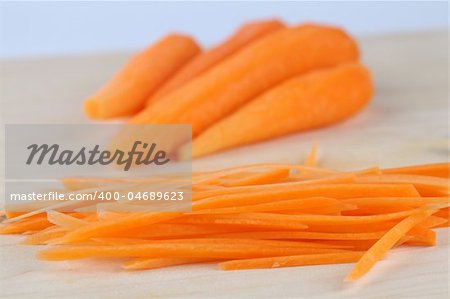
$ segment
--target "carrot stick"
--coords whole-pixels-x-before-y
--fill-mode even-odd
[[[276,169],[260,173],[255,173],[246,177],[238,179],[233,180],[229,182],[222,184],[222,186],[231,187],[240,186],[257,185],[261,185],[265,184],[274,183],[283,179],[287,178],[289,175],[289,169]]]
[[[154,105],[149,106],[132,119],[130,123],[186,123],[192,125],[193,136],[196,136],[214,123],[232,112],[261,93],[279,83],[293,76],[307,72],[313,69],[332,66],[348,61],[355,61],[358,57],[358,52],[355,42],[344,32],[338,28],[315,25],[303,25],[280,30],[257,41],[221,63],[208,72],[175,91],[162,98]]]
[[[52,226],[33,234],[26,237],[22,244],[29,245],[35,245],[46,244],[50,241],[54,239],[57,239],[61,237],[67,233],[67,230],[63,228],[54,226]]]
[[[241,145],[273,138],[287,134],[324,126],[344,120],[357,112],[367,104],[373,94],[373,88],[369,72],[365,67],[357,63],[349,63],[341,66],[315,71],[308,74],[295,77],[278,85],[254,99],[234,113],[214,124],[192,141],[192,157],[195,158],[218,151]],[[271,112],[267,116],[267,111]]]
[[[402,174],[421,175],[437,177],[446,178],[450,178],[450,163],[447,162],[443,163],[436,163],[420,165],[409,166],[403,167],[383,169],[383,173],[390,174]]]
[[[402,184],[333,184],[315,185],[284,188],[281,187],[271,190],[248,192],[226,195],[221,195],[193,202],[193,210],[198,211],[203,209],[220,208],[224,207],[248,205],[280,200],[311,197],[326,197],[341,198],[364,197],[418,197],[419,195],[412,185]]]
[[[384,235],[386,231],[367,232],[359,233],[328,233],[320,232],[298,231],[256,231],[252,232],[241,232],[217,234],[211,236],[211,237],[230,238],[262,239],[277,240],[345,240],[375,240],[380,238]]]
[[[47,218],[49,222],[66,229],[76,229],[87,224],[88,224],[88,222],[84,220],[79,219],[66,214],[54,211],[48,211],[47,214]]]
[[[419,193],[423,196],[450,196],[450,180],[443,178],[424,176],[420,175],[398,174],[382,174],[380,175],[366,175],[360,176],[355,179],[356,182],[367,183],[400,183],[413,184],[416,188]]]
[[[142,270],[155,269],[167,267],[188,264],[193,264],[207,262],[216,261],[216,259],[198,258],[141,258],[138,258],[122,263],[122,268],[129,270]]]
[[[354,268],[348,275],[346,278],[347,281],[357,280],[369,271],[375,264],[378,260],[382,259],[393,246],[410,230],[415,226],[430,216],[430,215],[437,210],[420,210],[401,221],[390,230],[380,239],[363,255]]]
[[[280,20],[265,20],[247,23],[240,27],[229,39],[207,51],[202,53],[191,60],[177,72],[159,88],[155,95],[149,99],[149,104],[154,103],[159,98],[179,88],[188,82],[209,70],[235,53],[249,44],[265,36],[286,27]]]
[[[339,249],[280,247],[275,247],[247,244],[217,244],[205,242],[196,244],[182,243],[162,243],[114,246],[98,245],[74,246],[60,246],[44,250],[39,253],[39,258],[46,260],[70,260],[95,257],[176,257],[199,258],[224,259],[231,259],[275,256],[309,254],[346,252]]]
[[[27,231],[31,231],[40,230],[44,229],[52,225],[47,219],[43,213],[27,219],[24,219],[17,222],[0,227],[0,234],[14,234],[23,233]]]
[[[200,52],[199,47],[192,38],[183,35],[175,34],[171,34],[156,43],[133,57],[112,79],[112,80],[91,97],[86,100],[84,106],[84,111],[89,118],[102,119],[133,115],[142,109],[145,105],[146,101],[157,89],[164,82],[182,66]]]
[[[162,212],[158,213],[146,212],[141,213],[136,213],[122,217],[123,218],[91,223],[73,231],[64,236],[60,241],[60,243],[70,243],[84,241],[92,237],[107,236],[117,233],[119,231],[124,231],[132,228],[136,228],[151,224],[165,221],[179,217],[183,213]]]
[[[354,205],[347,205],[333,198],[317,197],[311,197],[313,198],[308,198],[285,200],[264,203],[252,205],[236,206],[215,209],[201,210],[192,214],[225,214],[252,212],[265,212],[286,211],[293,210],[297,213],[302,213],[318,214],[328,207],[338,208],[339,210],[343,209],[354,208]]]
[[[363,254],[363,252],[342,252],[340,253],[314,254],[310,255],[302,255],[290,256],[274,257],[250,259],[235,260],[219,263],[219,267],[223,270],[237,270],[252,269],[275,268],[284,267],[303,266],[312,265],[335,264],[356,262]]]
[[[305,160],[304,165],[307,166],[311,166],[311,167],[316,165],[317,155],[317,145],[315,144],[313,144],[310,151]]]
[[[286,189],[301,188],[304,186],[311,185],[328,184],[349,183],[354,180],[354,173],[341,173],[343,174],[332,175],[321,178],[315,179],[283,183],[271,184],[252,186],[251,185],[237,186],[234,188],[226,188],[210,190],[193,195],[192,199],[195,201],[197,200],[223,195],[227,195],[261,191],[267,190],[282,189]]]

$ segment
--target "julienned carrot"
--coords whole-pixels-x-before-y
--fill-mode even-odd
[[[198,55],[190,61],[178,71],[166,82],[159,88],[155,95],[149,99],[149,104],[154,103],[159,98],[175,90],[218,64],[231,55],[258,39],[268,34],[269,34],[286,27],[280,20],[264,20],[247,23],[240,27],[231,37],[220,44]]]
[[[365,253],[361,252],[342,252],[340,253],[331,253],[319,254],[305,255],[287,256],[263,258],[249,259],[235,260],[219,263],[220,268],[223,270],[238,270],[251,269],[274,268],[284,267],[303,266],[312,265],[335,264],[356,262]]]
[[[310,151],[307,156],[304,163],[305,166],[315,166],[317,161],[317,145],[315,144],[313,144]]]
[[[343,252],[343,250],[337,249],[290,247],[276,247],[247,244],[222,244],[205,242],[192,244],[186,243],[162,243],[114,246],[98,245],[74,246],[60,246],[44,250],[39,253],[39,258],[47,260],[69,260],[93,257],[177,257],[200,258],[229,259],[240,258],[277,256],[301,254],[328,253],[334,253]]]
[[[259,185],[273,183],[277,182],[288,177],[289,175],[289,169],[276,169],[260,173],[255,173],[242,178],[232,180],[228,182],[220,185],[227,187],[243,186],[254,185]]]
[[[315,185],[273,189],[269,190],[249,192],[226,195],[221,195],[200,200],[193,203],[193,210],[198,211],[204,209],[218,208],[247,205],[255,204],[280,200],[320,196],[324,197],[341,198],[366,197],[416,197],[420,196],[414,186],[405,184],[332,184],[328,185]]]
[[[286,81],[257,97],[235,112],[214,124],[193,140],[192,145],[192,157],[197,157],[236,146],[255,142],[313,128],[326,126],[343,120],[354,114],[365,106],[371,98],[373,91],[372,81],[368,70],[363,66],[357,63],[349,63],[341,66],[315,71],[305,75],[298,76]]]
[[[276,201],[252,205],[236,206],[226,208],[222,208],[205,210],[201,210],[193,214],[226,214],[252,212],[271,212],[294,211],[297,213],[321,214],[321,211],[327,211],[329,207],[340,210],[339,211],[351,209],[355,209],[356,205],[350,205],[343,203],[340,201],[332,198],[320,197],[310,197],[312,198],[307,198]]]
[[[100,222],[95,222],[87,226],[82,227],[71,232],[64,236],[60,241],[60,243],[70,243],[88,240],[89,238],[103,236],[108,236],[117,233],[117,231],[125,231],[132,228],[136,228],[155,223],[162,222],[181,216],[183,214],[181,213],[158,212],[160,213],[142,212],[144,213],[135,213],[116,219]]]
[[[88,210],[79,209],[75,213],[49,211],[47,215],[40,210],[26,213],[16,213],[16,217],[3,222],[2,232],[28,234],[23,244],[64,244],[59,247],[51,247],[42,253],[42,258],[54,260],[103,257],[133,259],[122,266],[128,269],[148,269],[188,263],[245,259],[250,261],[230,261],[236,269],[328,263],[350,261],[350,256],[356,252],[368,251],[350,277],[358,278],[391,248],[401,246],[435,246],[436,234],[431,228],[449,226],[450,200],[449,196],[425,197],[416,191],[426,186],[434,188],[442,186],[444,181],[437,177],[412,174],[384,174],[377,167],[346,173],[299,165],[281,165],[261,164],[193,174],[194,193],[202,195],[194,203],[194,212],[120,212],[103,204]],[[114,181],[106,179],[102,188],[112,191],[121,190]],[[357,182],[362,178],[390,178],[377,184]],[[76,192],[92,192],[92,189],[81,189]],[[240,182],[236,187],[225,185]],[[280,173],[279,177],[273,177],[273,173]],[[65,243],[80,243],[71,246]]]
[[[402,183],[413,184],[422,196],[450,196],[450,180],[445,178],[432,177],[419,175],[399,174],[382,174],[380,175],[364,175],[357,178],[356,179],[357,182],[368,183]]]
[[[326,184],[343,183],[348,183],[352,182],[354,178],[353,174],[343,173],[345,174],[340,174],[327,176],[316,179],[296,181],[294,182],[285,182],[260,185],[254,185],[250,184],[242,186],[229,186],[235,188],[224,188],[218,189],[208,190],[204,192],[199,192],[193,195],[193,201],[223,195],[237,194],[253,192],[257,191],[272,190],[276,186],[277,189],[284,189],[301,188],[305,186],[312,185]]]
[[[176,34],[172,34],[167,36],[145,50],[135,56],[113,77],[111,81],[91,97],[87,99],[84,105],[84,111],[90,118],[99,119],[103,119],[133,115],[138,112],[144,107],[147,100],[159,87],[163,83],[181,67],[187,62],[200,52],[200,48],[193,39],[187,36]]]
[[[201,263],[217,261],[216,259],[198,258],[141,258],[137,258],[132,260],[124,262],[122,265],[123,268],[129,270],[144,270],[161,268],[180,265]]]
[[[393,246],[410,230],[415,226],[426,219],[437,210],[432,209],[428,210],[420,210],[415,212],[415,213],[404,219],[397,224],[391,229],[381,238],[364,254],[355,267],[345,279],[349,281],[356,280],[368,272],[375,264],[378,260],[382,259]]]
[[[450,178],[450,165],[449,161],[444,163],[436,163],[419,165],[400,167],[395,168],[383,169],[383,173],[390,174],[402,174],[421,175],[437,177],[446,178]]]
[[[154,105],[148,107],[132,119],[130,123],[187,123],[192,125],[193,136],[197,136],[208,127],[271,87],[293,76],[307,72],[314,69],[333,66],[348,61],[355,61],[358,57],[357,47],[353,39],[339,28],[307,24],[277,31],[251,44],[206,73],[173,92],[162,98]]]
[[[210,237],[233,238],[262,239],[277,240],[374,240],[378,239],[385,234],[386,231],[367,232],[359,233],[328,233],[320,232],[298,231],[254,231],[256,232],[229,233],[217,234]]]

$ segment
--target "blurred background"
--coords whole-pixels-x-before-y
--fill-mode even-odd
[[[178,31],[193,34],[205,46],[221,40],[243,22],[253,19],[277,16],[289,23],[296,23],[309,21],[330,23],[342,26],[354,34],[359,35],[435,30],[448,28],[448,1],[434,1],[413,2],[409,1],[349,2],[168,2],[33,2],[4,2],[0,3],[0,58],[5,59],[57,55],[68,55],[78,53],[94,53],[98,52],[132,50],[144,47],[169,31]]]

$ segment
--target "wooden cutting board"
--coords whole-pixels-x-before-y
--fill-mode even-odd
[[[144,272],[123,272],[117,266],[104,262],[89,262],[53,263],[36,261],[34,257],[37,248],[15,245],[21,238],[13,236],[0,236],[0,281],[1,297],[40,298],[47,297],[106,298],[217,297],[224,298],[243,297],[334,298],[448,298],[449,274],[449,234],[444,229],[438,232],[438,246],[434,248],[400,248],[395,250],[368,275],[354,284],[343,283],[343,278],[353,265],[319,266],[252,271],[222,272],[214,265],[183,266]],[[374,165],[389,166],[448,160],[448,32],[425,32],[417,33],[361,37],[362,59],[372,70],[376,85],[376,94],[371,105],[357,116],[339,125],[306,133],[292,135],[275,140],[237,149],[195,161],[193,165],[195,170],[208,169],[254,162],[302,162],[312,141],[318,143],[320,151],[320,163],[325,166],[340,169],[352,169]],[[125,61],[129,54],[101,54],[97,55],[1,61],[0,93],[4,123],[85,123],[89,121],[81,114],[81,100],[96,90]]]

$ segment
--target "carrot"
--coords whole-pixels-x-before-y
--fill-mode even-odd
[[[327,253],[323,254],[301,255],[290,256],[274,257],[250,259],[235,260],[219,263],[220,268],[223,270],[238,270],[251,269],[274,268],[284,267],[303,266],[312,265],[335,264],[356,262],[363,254],[363,252],[342,252],[340,253]]]
[[[449,161],[444,163],[436,163],[419,165],[400,167],[395,168],[383,169],[383,173],[390,174],[402,174],[421,175],[437,177],[446,178],[450,178],[450,165]]]
[[[200,48],[193,39],[187,36],[176,34],[172,34],[167,36],[135,56],[112,78],[112,80],[91,97],[86,100],[84,106],[84,111],[89,118],[100,119],[105,119],[133,115],[142,109],[145,105],[146,100],[155,92],[159,86],[163,83],[182,66],[200,52]]]
[[[348,61],[355,61],[358,57],[358,52],[355,42],[341,29],[317,25],[302,25],[278,31],[265,37],[250,45],[201,76],[175,91],[162,98],[154,105],[149,106],[132,119],[130,123],[187,123],[192,125],[192,132],[195,137],[214,123],[232,112],[261,93],[288,78],[317,68],[333,66]]]
[[[276,212],[293,210],[297,213],[308,213],[321,214],[320,211],[330,211],[327,208],[331,207],[331,210],[354,209],[355,205],[347,205],[333,198],[319,197],[313,197],[309,198],[295,199],[287,200],[283,200],[252,205],[236,206],[198,211],[192,214],[224,214],[254,212]]]
[[[33,217],[26,219],[21,220],[11,224],[0,227],[0,234],[14,234],[23,233],[29,231],[38,231],[46,228],[52,225],[43,214],[38,214]]]
[[[194,258],[149,258],[151,259],[145,258],[137,258],[123,263],[122,266],[124,269],[131,270],[143,270],[163,268],[165,267],[181,265],[189,264],[193,264],[205,262],[209,262],[216,261],[216,259]]]
[[[92,237],[106,236],[122,231],[164,221],[178,217],[183,213],[166,213],[162,212],[158,213],[144,212],[142,213],[134,213],[120,218],[107,221],[91,223],[73,231],[64,236],[60,241],[60,243],[70,243],[84,241]]]
[[[418,197],[419,195],[412,185],[402,184],[326,184],[322,185],[299,186],[295,187],[289,186],[286,188],[281,187],[270,190],[248,192],[226,195],[220,195],[193,202],[193,210],[198,211],[203,209],[220,208],[224,207],[248,205],[273,201],[280,200],[320,196],[325,197],[341,198],[364,197]]]
[[[155,95],[149,99],[149,104],[153,104],[159,98],[179,88],[188,82],[209,70],[235,53],[249,44],[265,36],[286,27],[281,21],[273,19],[275,20],[266,20],[247,23],[240,27],[229,39],[207,51],[202,53],[191,60],[177,72],[159,88]]]
[[[311,167],[316,165],[317,155],[317,145],[315,144],[313,144],[310,151],[305,160],[304,165],[307,166],[311,166]]]
[[[214,124],[193,140],[192,145],[192,157],[194,158],[233,147],[264,140],[292,133],[332,124],[343,120],[354,114],[365,106],[372,96],[373,88],[369,72],[365,67],[357,63],[350,63],[337,67],[315,71],[306,75],[301,75],[288,80],[259,96],[238,110],[234,113]]]
[[[274,169],[276,170],[271,170],[264,172],[259,173],[255,173],[239,179],[232,180],[229,182],[222,184],[222,186],[231,187],[239,186],[258,185],[273,183],[279,181],[288,177],[289,175],[289,169]]]
[[[382,174],[380,175],[366,175],[360,176],[356,178],[356,182],[367,183],[400,183],[413,184],[419,193],[423,196],[450,196],[450,180],[443,178],[432,177],[419,175],[399,174]]]
[[[401,221],[391,229],[381,238],[363,255],[354,268],[348,275],[346,278],[347,281],[357,280],[369,271],[375,264],[378,260],[382,259],[393,246],[410,230],[415,226],[430,216],[430,215],[437,210],[420,210]]]
[[[89,223],[85,221],[80,219],[76,218],[66,214],[54,211],[48,211],[47,213],[47,217],[48,221],[54,224],[63,228],[70,229],[75,229],[85,225]]]
[[[278,240],[374,240],[378,239],[382,237],[386,231],[367,232],[359,233],[328,233],[320,232],[298,231],[255,231],[253,232],[244,232],[228,233],[216,234],[210,237],[231,238],[261,239]]]
[[[217,244],[205,242],[193,244],[185,243],[162,243],[112,246],[98,245],[74,246],[61,246],[47,249],[40,252],[38,256],[42,259],[47,260],[70,260],[94,257],[176,257],[199,258],[224,259],[229,259],[255,257],[264,257],[303,254],[332,253],[344,252],[343,250],[337,249],[290,247],[276,247],[247,244]]]

